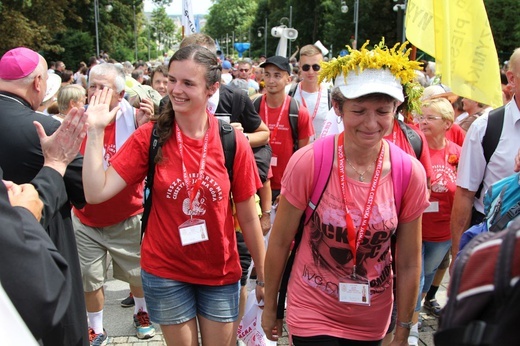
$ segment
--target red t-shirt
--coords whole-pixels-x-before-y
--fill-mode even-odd
[[[231,204],[229,200],[230,183],[225,165],[224,155],[220,138],[218,122],[215,117],[210,117],[207,158],[203,180],[194,201],[194,219],[203,219],[206,223],[208,240],[190,245],[182,246],[178,227],[190,218],[188,214],[189,199],[183,176],[181,160],[174,129],[172,135],[162,147],[163,161],[156,165],[152,195],[152,206],[146,232],[141,249],[141,268],[156,276],[189,283],[208,285],[221,285],[235,283],[240,279],[241,271],[233,222]],[[148,152],[153,124],[149,123],[138,128],[112,160],[112,166],[128,185],[144,180],[148,169]],[[254,157],[246,138],[236,133],[236,153],[234,161],[234,175],[231,189],[235,203],[241,202],[253,196],[261,185]],[[192,139],[183,135],[184,163],[193,185],[198,175],[204,139]]]
[[[276,161],[276,166],[271,166],[273,174],[271,181],[271,189],[276,190],[280,190],[282,177],[289,160],[293,153],[293,141],[291,128],[289,120],[290,96],[287,96],[287,100],[283,112],[282,111],[282,106],[275,108],[268,107],[269,122],[267,122],[265,112],[265,95],[261,101],[259,113],[260,117],[267,125],[270,131],[270,144],[272,148],[272,154]],[[306,139],[314,135],[314,131],[311,119],[307,109],[300,104],[298,116],[298,140]],[[278,128],[274,130],[278,121],[278,115],[282,112],[282,114]]]
[[[405,134],[401,129],[397,121],[394,118],[394,123],[392,133],[384,137],[386,139],[394,143],[404,151],[410,155],[415,158],[416,156],[412,146],[408,140]],[[429,153],[428,146],[426,139],[423,133],[413,125],[408,124],[421,138],[423,144],[421,154],[419,158],[416,158],[420,161],[424,168],[426,173],[426,177],[430,178],[432,174],[431,167],[431,162]]]
[[[422,223],[422,233],[424,241],[437,242],[443,242],[451,239],[450,224],[450,219],[454,195],[456,188],[456,166],[460,157],[461,147],[453,142],[448,141],[448,145],[444,148],[439,150],[429,149],[433,174],[431,180],[430,208],[423,214]],[[438,211],[427,212],[438,202]]]
[[[465,137],[466,133],[458,124],[454,123],[453,123],[451,127],[446,133],[446,139],[462,147]]]
[[[100,204],[87,204],[81,209],[73,208],[74,213],[84,225],[92,227],[105,227],[117,224],[127,219],[132,216],[142,213],[143,209],[143,181],[127,186],[118,194],[112,198]],[[112,157],[116,154],[115,133],[115,122],[106,126],[104,138],[104,159],[108,165]],[[85,149],[86,137],[79,151],[83,154]]]

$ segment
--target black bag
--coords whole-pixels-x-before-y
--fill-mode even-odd
[[[272,148],[267,144],[259,147],[253,148],[253,151],[260,178],[262,183],[266,183],[268,176],[268,172],[270,167],[270,163],[272,155]]]
[[[451,278],[448,303],[441,313],[438,330],[434,336],[435,346],[491,345],[519,345],[518,327],[520,318],[520,219],[516,219],[505,230],[494,233],[490,232],[482,233],[471,240],[466,246],[455,263],[455,267]]]

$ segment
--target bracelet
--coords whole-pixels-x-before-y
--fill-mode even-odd
[[[256,280],[256,285],[261,286],[259,287],[263,287],[265,286],[265,282],[263,281]]]
[[[397,325],[403,328],[410,330],[412,327],[413,326],[413,322],[409,321],[411,322],[403,322],[398,320],[397,323]]]
[[[262,214],[271,214],[271,210],[265,210],[267,211],[262,211]]]

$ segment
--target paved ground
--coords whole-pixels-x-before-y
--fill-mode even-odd
[[[153,346],[161,346],[165,345],[159,326],[156,326],[157,334],[154,338],[145,341],[135,338],[135,329],[132,324],[133,308],[124,308],[120,307],[120,302],[127,296],[129,289],[127,284],[118,280],[110,279],[105,286],[106,304],[104,312],[105,328],[109,336],[109,341],[108,345],[127,346],[136,346],[140,345]],[[434,346],[433,339],[433,334],[437,328],[437,319],[422,312],[423,326],[420,332],[420,345]],[[446,289],[448,281],[446,274],[444,281],[437,294],[437,298],[442,307],[446,300]],[[283,337],[279,340],[278,345],[289,345],[286,329],[284,331]]]

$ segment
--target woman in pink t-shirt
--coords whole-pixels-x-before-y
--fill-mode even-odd
[[[239,284],[241,273],[230,200],[232,192],[237,214],[247,246],[255,262],[259,284],[256,291],[258,300],[263,299],[263,274],[264,252],[263,238],[254,198],[256,190],[261,186],[252,152],[245,136],[236,135],[236,147],[232,182],[228,177],[217,119],[206,112],[206,105],[210,96],[218,90],[221,68],[215,55],[206,48],[192,44],[177,51],[171,59],[168,68],[168,92],[169,102],[156,120],[160,148],[157,153],[152,198],[152,206],[141,250],[141,274],[150,320],[160,324],[167,344],[192,345],[197,343],[199,331],[203,340],[216,340],[215,345],[230,345],[236,342]],[[89,127],[83,168],[86,199],[90,203],[100,203],[114,196],[126,186],[143,180],[148,172],[150,140],[155,121],[138,128],[111,160],[111,165],[105,173],[102,163],[102,142],[104,130],[117,111],[108,112],[107,100],[112,97],[112,90],[105,88],[92,97],[89,107]]]
[[[317,208],[303,230],[301,242],[297,250],[289,281],[286,313],[288,329],[294,345],[381,345],[389,327],[393,300],[392,254],[390,250],[390,237],[397,232],[396,255],[398,316],[395,337],[391,345],[406,346],[419,285],[420,265],[421,214],[428,205],[426,175],[419,161],[411,157],[411,174],[406,188],[395,187],[392,177],[400,168],[391,166],[390,154],[401,150],[383,139],[385,133],[392,125],[397,106],[404,101],[402,84],[411,82],[415,65],[404,56],[402,48],[392,51],[379,48],[373,51],[365,50],[366,44],[360,51],[352,50],[350,55],[323,64],[322,71],[327,78],[336,77],[331,96],[334,109],[345,130],[334,138],[334,162],[328,182]],[[261,324],[269,339],[276,340],[281,334],[281,321],[276,320],[277,293],[286,260],[301,217],[310,199],[314,170],[314,144],[301,149],[293,155],[283,176],[280,202],[270,237],[265,266],[265,305]],[[396,191],[400,191],[401,203],[397,207]],[[408,74],[392,73],[403,70],[413,72]],[[392,69],[394,62],[400,68]]]

